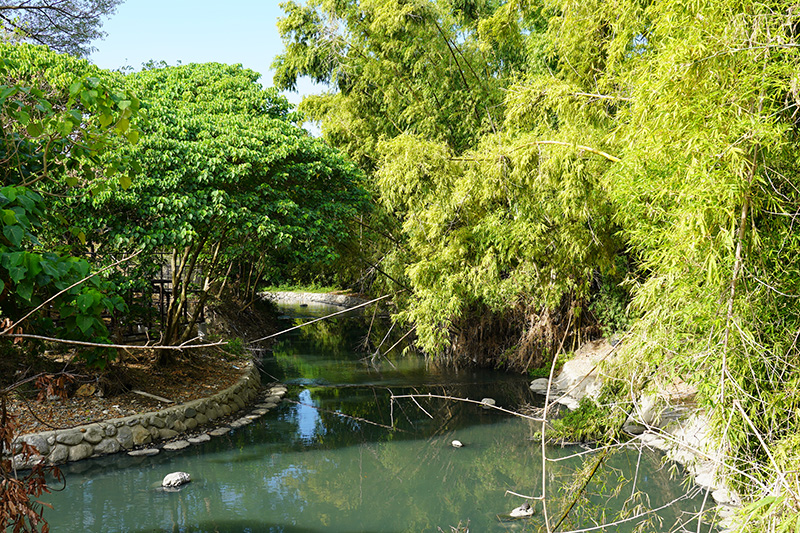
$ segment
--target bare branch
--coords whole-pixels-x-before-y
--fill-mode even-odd
[[[169,350],[182,351],[186,349],[191,349],[215,347],[226,345],[228,341],[221,341],[214,343],[192,345],[184,344],[178,346],[164,345],[135,345],[107,344],[56,338],[32,334],[16,333],[9,333],[7,334],[0,334],[0,336],[6,336],[33,339],[63,344],[80,346],[106,348],[140,350]]]
[[[74,283],[68,287],[60,291],[46,300],[23,317],[8,327],[0,333],[0,337],[6,335],[29,317],[62,294],[98,275],[110,269],[139,255],[144,250],[142,249],[133,254],[114,263]]]

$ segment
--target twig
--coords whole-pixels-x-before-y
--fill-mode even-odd
[[[412,327],[407,333],[396,342],[386,351],[384,355],[389,353],[415,330],[415,327]]]
[[[592,153],[600,156],[612,162],[617,163],[621,162],[621,159],[605,152],[591,147],[562,141],[546,140],[539,140],[517,146],[509,150],[509,152],[513,152],[529,146],[544,145],[554,145],[572,147],[578,150]],[[473,158],[457,157],[455,158],[450,158],[451,161],[475,161],[488,160],[488,158]]]
[[[561,340],[558,350],[556,351],[552,362],[548,379],[548,385],[545,397],[545,403],[542,411],[541,442],[542,470],[542,483],[541,487],[542,495],[543,512],[547,533],[551,532],[549,518],[547,511],[546,488],[546,464],[547,460],[546,451],[546,432],[547,412],[549,405],[550,393],[558,357],[561,352],[566,338],[569,332],[574,313],[570,313],[569,320]]]
[[[540,422],[543,420],[542,419],[502,408],[497,406],[484,403],[480,401],[473,400],[466,398],[461,398],[449,396],[429,394],[391,395],[390,400],[394,401],[395,399],[406,398],[410,398],[416,402],[415,398],[433,398],[450,400],[476,404],[486,408],[490,408],[529,420]]]
[[[322,408],[309,404],[303,403],[293,400],[284,398],[284,401],[305,407],[309,407],[319,411],[324,412],[342,417],[351,419],[394,431],[408,432],[402,429],[374,422],[363,418],[345,414],[343,413]]]
[[[226,344],[226,341],[221,341],[214,343],[206,344],[173,346],[165,345],[132,345],[110,344],[97,343],[48,337],[39,335],[18,333],[4,335],[9,336],[54,342],[63,344],[92,347],[126,349],[151,350],[173,350],[182,351],[186,349],[204,348],[220,346]]]
[[[746,413],[738,399],[734,399],[733,403],[739,410],[746,421],[753,431],[760,444],[770,460],[781,483],[787,492],[796,503],[798,499],[798,496],[792,489],[786,479],[785,474],[780,468],[766,443],[758,430]]]
[[[139,395],[153,399],[163,402],[170,403],[174,403],[174,401],[167,399],[163,397],[152,394],[139,390],[133,390],[133,389],[129,392]]]
[[[598,94],[580,92],[576,92],[572,94],[575,96],[581,96],[594,98],[601,99],[605,99],[625,101],[631,101],[634,99],[627,97],[623,97],[619,96]]]
[[[523,498],[533,500],[540,500],[544,498],[543,496],[533,496],[523,495],[510,490],[506,490],[504,494],[504,495],[509,494]]]
[[[662,510],[670,507],[683,500],[695,497],[695,491],[684,493],[684,494],[659,507],[645,511],[629,517],[620,520],[591,527],[563,532],[561,533],[586,533],[594,531],[604,530],[610,527],[633,521],[650,514],[656,513]]]
[[[633,331],[631,329],[621,336],[617,344],[605,355],[595,364],[589,372],[585,374],[583,378],[560,396],[554,403],[554,404],[559,402],[566,397],[586,380],[594,372],[598,369],[600,364],[617,351],[618,347],[620,347],[625,339]],[[548,383],[548,392],[551,385]]]
[[[418,402],[416,398],[412,396],[411,398],[414,403],[430,418],[433,419],[434,417],[423,408]],[[393,399],[393,398],[394,397],[390,398]]]

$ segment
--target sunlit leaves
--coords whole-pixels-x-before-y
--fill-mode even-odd
[[[210,285],[220,282],[233,263],[254,261],[282,268],[302,262],[317,262],[336,255],[336,246],[348,238],[348,220],[364,207],[365,195],[359,186],[359,172],[339,154],[292,123],[298,117],[290,111],[289,104],[272,89],[261,89],[257,74],[240,66],[215,64],[195,64],[176,67],[152,68],[126,77],[127,87],[147,103],[148,121],[137,130],[130,126],[137,143],[119,151],[141,168],[141,175],[133,179],[122,173],[115,177],[121,187],[95,191],[95,197],[76,202],[92,225],[91,239],[111,248],[143,246],[150,252],[168,252],[189,261],[180,279],[174,280],[178,305],[187,305],[182,288],[195,283],[193,272],[201,271],[207,282],[191,287],[207,297]],[[166,342],[177,342],[179,334],[167,327]],[[121,100],[123,115],[134,102]],[[115,123],[117,129],[128,126],[125,117]],[[117,166],[109,165],[105,174],[111,177]]]
[[[4,85],[0,78],[0,105],[4,114],[11,121],[3,125],[8,147],[20,142],[28,157],[41,160],[41,167],[33,173],[33,165],[25,165],[26,175],[14,175],[14,167],[4,168],[5,179],[11,182],[47,188],[57,188],[64,183],[72,187],[94,180],[103,163],[108,162],[116,168],[126,167],[129,163],[122,154],[108,151],[116,143],[137,142],[139,130],[130,127],[130,119],[139,112],[139,100],[129,92],[120,88],[115,74],[101,71],[85,62],[68,56],[55,54],[42,47],[2,44],[3,60],[0,73],[9,82]],[[15,84],[16,79],[26,79],[27,85]],[[82,173],[86,180],[79,179]]]

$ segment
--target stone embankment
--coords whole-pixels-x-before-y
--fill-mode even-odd
[[[735,492],[728,489],[724,476],[720,472],[724,457],[719,444],[710,438],[708,421],[703,411],[695,406],[694,399],[696,391],[685,383],[677,384],[640,396],[622,430],[632,436],[631,445],[639,444],[663,450],[668,458],[682,464],[692,477],[697,485],[709,491],[716,503],[724,527],[728,525],[735,509],[741,505],[741,499]],[[596,398],[599,394],[605,379],[600,365],[614,358],[614,347],[605,340],[588,342],[578,350],[573,358],[566,362],[558,376],[554,378],[550,393],[550,399],[572,410],[577,408],[583,397]],[[548,378],[533,380],[530,388],[533,392],[544,395],[548,388]]]
[[[364,299],[354,296],[341,294],[325,293],[297,292],[279,292],[266,292],[260,293],[260,297],[277,303],[306,305],[313,304],[333,305],[345,308],[353,307],[366,302]]]
[[[15,441],[14,463],[17,468],[24,468],[32,463],[43,460],[50,464],[60,464],[139,448],[161,441],[174,439],[183,434],[198,433],[198,428],[205,426],[218,426],[220,421],[243,409],[258,397],[261,385],[259,371],[252,364],[236,384],[210,397],[196,400],[157,411],[112,419],[67,429],[24,435]],[[276,385],[266,391],[266,396],[249,417],[230,423],[225,429],[240,427],[264,414],[279,403],[287,390],[283,385]],[[25,463],[20,452],[21,442],[26,442],[38,450],[38,454]],[[164,449],[178,449],[189,445],[192,439],[188,439],[185,445],[172,442],[165,445]],[[157,449],[151,448],[145,455],[158,453]],[[207,433],[204,438],[199,437],[199,441],[210,440]],[[208,433],[219,433],[219,429]]]

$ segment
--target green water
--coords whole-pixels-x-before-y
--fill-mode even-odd
[[[268,532],[302,533],[321,532],[451,532],[451,526],[467,526],[473,532],[536,531],[542,524],[541,503],[532,519],[508,521],[505,514],[525,501],[505,491],[537,496],[541,490],[541,447],[529,439],[538,428],[533,423],[466,403],[431,398],[390,400],[391,394],[429,394],[476,399],[491,396],[502,407],[536,401],[525,378],[498,373],[427,368],[419,357],[395,355],[372,362],[364,360],[386,334],[386,325],[376,320],[370,336],[375,341],[366,352],[360,349],[372,316],[343,318],[302,329],[284,339],[263,362],[266,382],[274,377],[289,384],[287,399],[279,408],[246,427],[179,452],[164,452],[153,458],[132,458],[122,454],[65,466],[66,488],[45,498],[55,508],[45,513],[53,532],[93,531]],[[659,453],[631,448],[615,454],[590,488],[587,500],[577,507],[570,527],[592,527],[604,512],[606,520],[615,520],[618,510],[642,504],[652,509],[685,495],[680,476],[673,480]],[[594,460],[594,453],[548,464],[549,513],[554,516],[563,502],[563,489],[583,459]],[[686,527],[694,531],[690,513],[700,508],[703,498],[694,496],[653,515],[643,531],[667,531],[686,520]],[[163,477],[174,470],[190,472],[194,480],[178,492],[169,493],[154,489]],[[286,326],[326,309],[287,308]],[[587,450],[578,448],[547,448],[549,458],[567,457]],[[633,531],[640,519],[609,527],[604,531]],[[466,445],[458,450],[449,444],[456,438]]]

